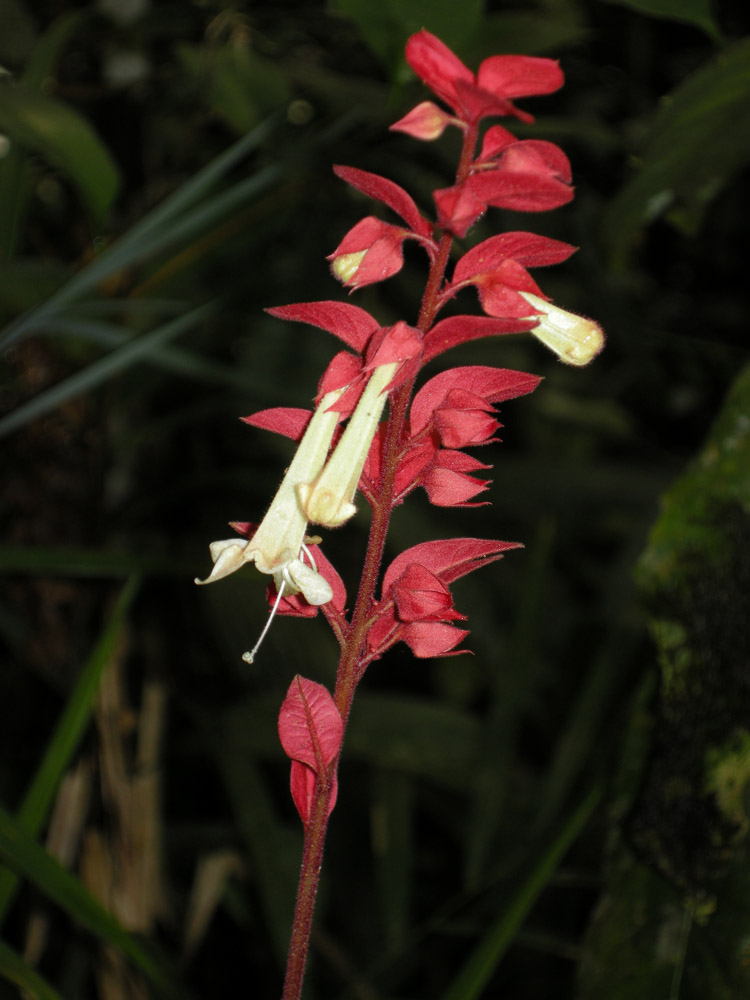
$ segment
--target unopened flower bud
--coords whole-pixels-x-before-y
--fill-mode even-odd
[[[335,277],[345,285],[353,283],[356,274],[362,262],[368,251],[364,250],[346,254],[334,258],[331,269]]]
[[[562,309],[540,298],[532,293],[522,291],[518,293],[531,305],[538,316],[538,325],[529,331],[534,336],[557,354],[562,362],[577,366],[585,366],[599,354],[604,345],[604,334],[600,326],[594,321]]]
[[[451,124],[462,126],[460,120],[448,114],[431,101],[425,101],[416,106],[404,117],[390,126],[390,130],[403,132],[415,138],[426,141],[434,140],[440,137],[447,126]]]
[[[397,273],[403,265],[403,242],[410,234],[409,230],[382,221],[374,217],[366,217],[352,228],[329,258],[333,274],[346,286],[356,288],[386,279]]]

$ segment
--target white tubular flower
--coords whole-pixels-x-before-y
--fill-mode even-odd
[[[538,325],[529,332],[557,354],[562,362],[577,366],[585,366],[599,354],[604,345],[604,334],[600,326],[594,321],[559,308],[531,293],[522,291],[518,293],[532,306],[537,316]]]
[[[310,522],[329,527],[337,527],[352,517],[356,511],[353,501],[367,455],[377,428],[388,395],[385,390],[399,368],[400,362],[392,362],[380,366],[375,369],[332,455],[318,476],[297,486],[297,494],[301,508]]]
[[[286,594],[302,593],[310,605],[322,605],[331,600],[333,595],[330,585],[314,566],[302,561],[300,556],[306,541],[307,518],[300,507],[296,490],[299,484],[308,482],[317,477],[324,465],[338,420],[338,412],[329,412],[343,393],[343,388],[326,394],[319,404],[301,440],[294,457],[274,498],[258,529],[248,541],[236,538],[211,543],[210,552],[214,566],[208,578],[194,581],[199,584],[211,583],[224,578],[251,561],[261,573],[272,575],[278,592],[284,585]]]

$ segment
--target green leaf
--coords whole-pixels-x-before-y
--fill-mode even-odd
[[[710,0],[600,0],[604,2],[623,6],[642,14],[660,19],[675,21],[694,25],[704,31],[715,41],[721,41],[722,34],[712,14]]]
[[[42,415],[55,409],[68,400],[95,388],[137,362],[145,359],[154,351],[199,323],[212,311],[212,305],[205,305],[170,321],[155,330],[133,339],[111,351],[107,355],[23,404],[0,421],[0,438],[9,434]]]
[[[443,994],[440,1000],[477,1000],[488,985],[498,965],[540,894],[587,821],[601,796],[601,788],[594,787],[573,814],[552,843],[539,859],[534,868],[508,906],[487,930],[459,973]]]
[[[60,782],[69,766],[89,722],[94,701],[102,673],[111,662],[113,654],[120,640],[127,614],[138,588],[137,577],[132,577],[123,589],[104,630],[82,671],[58,724],[49,741],[42,761],[27,791],[18,813],[18,820],[31,836],[36,836],[42,828]],[[5,915],[18,879],[6,868],[0,871],[0,924]]]
[[[473,41],[472,50],[476,50],[476,54],[468,63],[472,68],[484,57],[500,52],[508,54],[547,55],[558,57],[562,48],[581,42],[591,34],[577,7],[562,5],[536,12],[525,10],[503,12],[485,17]],[[542,104],[532,106],[532,110],[541,109]],[[560,120],[558,116],[553,124],[558,125]]]
[[[604,235],[616,264],[623,266],[642,228],[674,206],[687,206],[692,218],[701,213],[733,174],[750,161],[750,128],[747,110],[750,105],[750,39],[746,39],[723,51],[711,64],[700,69],[664,99],[650,130],[651,137],[644,152],[639,171],[615,197],[604,217]]]
[[[57,18],[35,42],[22,76],[23,83],[28,87],[36,90],[41,87],[45,80],[54,70],[62,53],[73,36],[85,20],[89,18],[93,12],[81,9],[68,12]]]
[[[257,124],[259,120],[280,107],[291,98],[286,78],[275,63],[260,57],[248,47],[232,42],[218,48],[185,44],[178,47],[177,53],[184,68],[192,78],[200,99],[219,115],[236,131],[241,135]]]
[[[479,23],[483,5],[481,0],[466,0],[459,4],[452,0],[386,0],[376,5],[370,0],[335,0],[337,9],[354,22],[366,43],[394,76],[403,64],[403,48],[408,36],[424,27],[435,34],[451,47],[457,47],[473,33]]]
[[[39,154],[71,180],[78,190],[82,200],[95,225],[101,227],[119,187],[119,174],[115,163],[109,152],[87,121],[73,109],[62,101],[36,92],[21,85],[6,85],[0,86],[0,129],[10,137],[11,141]]]
[[[351,113],[341,117],[307,143],[303,150],[296,146],[294,154],[258,170],[236,184],[208,198],[210,190],[239,162],[264,141],[279,124],[278,115],[264,122],[208,164],[92,261],[39,306],[15,320],[0,333],[0,347],[4,347],[44,328],[49,318],[96,288],[104,280],[135,264],[158,256],[188,240],[236,212],[243,206],[259,198],[299,167],[301,158],[334,141],[353,127],[358,115]]]
[[[22,824],[0,806],[0,858],[17,873],[30,881],[45,896],[58,905],[69,915],[106,943],[118,949],[139,969],[158,990],[168,996],[184,997],[171,974],[147,947],[138,942],[91,894],[77,878],[64,868],[41,847]]]
[[[32,1000],[62,1000],[61,996],[53,988],[39,973],[26,963],[22,957],[12,948],[0,939],[0,977],[14,984],[20,988],[24,995]]]

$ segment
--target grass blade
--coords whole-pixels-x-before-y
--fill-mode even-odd
[[[509,905],[494,924],[489,927],[457,976],[442,995],[441,1000],[477,1000],[490,982],[495,970],[549,879],[585,824],[599,800],[601,795],[601,788],[595,785],[542,856]]]
[[[128,611],[138,589],[138,579],[133,575],[122,589],[105,628],[82,671],[77,683],[49,742],[44,756],[19,809],[17,820],[31,837],[35,837],[42,828],[59,784],[73,757],[89,722],[102,673],[110,662],[121,635]],[[0,924],[6,914],[19,881],[17,876],[7,868],[0,870]]]
[[[151,355],[154,350],[196,325],[214,309],[213,303],[198,307],[184,316],[180,316],[151,331],[128,342],[97,361],[28,401],[0,421],[0,437],[6,436],[31,421],[51,411],[70,399],[94,388],[133,364]]]
[[[48,854],[12,815],[0,806],[0,858],[18,874],[24,876],[41,891],[43,895],[57,904],[70,916],[103,941],[116,948],[132,962],[160,992],[168,996],[185,997],[170,974],[166,972],[161,961],[156,959],[148,948],[140,943],[120,925],[118,921],[96,900],[82,883]]]
[[[24,961],[22,957],[4,941],[0,940],[0,977],[18,986],[24,995],[32,1000],[62,1000],[61,996],[53,988],[43,977]]]

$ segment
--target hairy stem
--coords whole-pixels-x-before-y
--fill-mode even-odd
[[[382,464],[382,479],[373,512],[363,570],[346,645],[341,651],[334,694],[334,700],[346,727],[356,687],[364,672],[363,660],[367,633],[394,500],[396,471],[404,442],[407,413],[414,386],[412,380],[391,393]],[[309,822],[305,825],[302,863],[282,1000],[300,1000],[328,821],[328,801],[332,778],[338,768],[338,759],[332,763],[326,782],[316,782],[314,803]],[[444,280],[453,240],[449,233],[443,233],[428,275],[417,324],[423,334],[431,327],[438,310],[439,294]],[[477,139],[477,127],[473,125],[466,130],[455,183],[461,183],[468,175]]]

